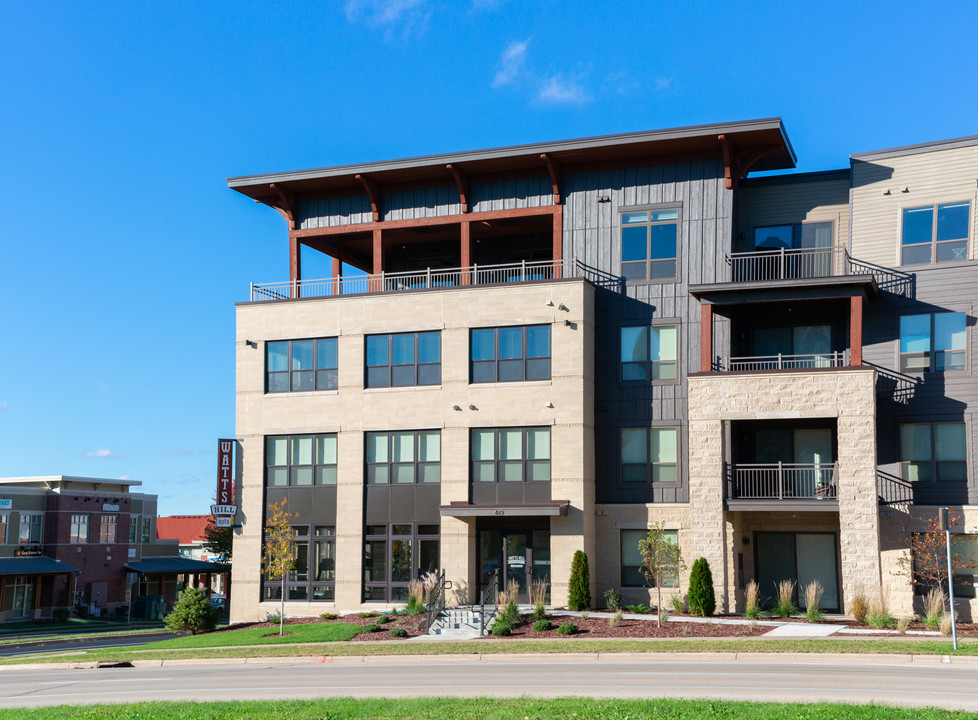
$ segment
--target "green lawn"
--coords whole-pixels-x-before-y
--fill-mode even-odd
[[[229,718],[255,720],[390,720],[404,718],[431,720],[634,720],[649,718],[660,720],[707,720],[746,718],[753,720],[959,720],[978,717],[970,713],[932,709],[906,709],[872,705],[812,704],[761,704],[704,700],[601,700],[565,698],[552,700],[520,699],[464,699],[442,698],[359,700],[340,698],[330,700],[209,703],[142,703],[127,705],[0,710],[0,720],[67,720],[76,718],[206,720]]]
[[[362,628],[357,625],[346,623],[306,623],[308,624],[285,625],[283,637],[278,635],[278,628],[249,628],[197,635],[149,643],[140,647],[146,650],[160,650],[194,648],[232,647],[247,645],[264,645],[345,641],[352,638],[361,632]]]

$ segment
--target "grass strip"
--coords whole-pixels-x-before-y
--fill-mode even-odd
[[[150,627],[152,628],[132,629],[121,628],[115,629],[109,628],[99,631],[44,635],[40,634],[36,636],[32,635],[24,637],[0,639],[0,647],[7,645],[14,645],[45,641],[78,640],[83,640],[94,638],[114,637],[120,635],[129,636],[164,633],[170,632],[165,627]]]
[[[284,626],[285,635],[279,636],[277,628],[249,628],[175,638],[146,644],[142,649],[175,649],[284,644],[333,642],[350,640],[362,631],[362,626],[349,623],[304,623]]]
[[[424,720],[636,720],[643,718],[662,720],[709,720],[740,718],[756,720],[959,720],[978,717],[974,714],[937,709],[901,708],[876,705],[765,703],[662,699],[644,700],[601,700],[582,698],[536,699],[456,698],[366,699],[337,698],[307,701],[180,703],[157,702],[119,705],[0,710],[0,720],[67,720],[75,718],[189,720],[232,718],[239,720],[391,720],[405,718]]]

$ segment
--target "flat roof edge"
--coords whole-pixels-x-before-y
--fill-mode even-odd
[[[859,153],[850,155],[850,161],[862,161],[907,155],[966,147],[978,145],[978,135],[972,135],[963,137],[934,141]]]
[[[771,175],[741,179],[740,183],[742,187],[749,186],[764,186],[835,180],[849,180],[850,174],[850,168],[837,169],[789,174]]]

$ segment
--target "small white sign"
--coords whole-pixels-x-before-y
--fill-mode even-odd
[[[233,518],[229,516],[219,516],[215,518],[215,527],[220,528],[228,528],[232,527]]]
[[[102,506],[102,511],[109,512],[115,512],[120,510],[120,504],[114,504],[104,503]]]
[[[136,556],[136,549],[132,548],[128,549],[128,557],[131,558],[135,558]]]
[[[0,498],[0,510],[8,510],[12,509],[12,499],[8,498]]]
[[[226,515],[234,515],[236,512],[236,505],[218,505],[216,504],[211,506],[211,514],[215,516]]]

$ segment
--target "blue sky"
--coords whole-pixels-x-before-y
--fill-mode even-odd
[[[906,2],[518,2],[514,0],[362,0],[227,3],[6,2],[0,10],[0,317],[6,340],[0,356],[0,476],[62,474],[134,478],[160,497],[160,514],[207,513],[216,482],[216,438],[234,435],[234,302],[247,299],[248,283],[288,279],[287,233],[280,215],[227,189],[225,177],[612,133],[781,115],[804,171],[846,167],[850,153],[978,133],[973,49],[978,17],[974,1],[927,6]]]

